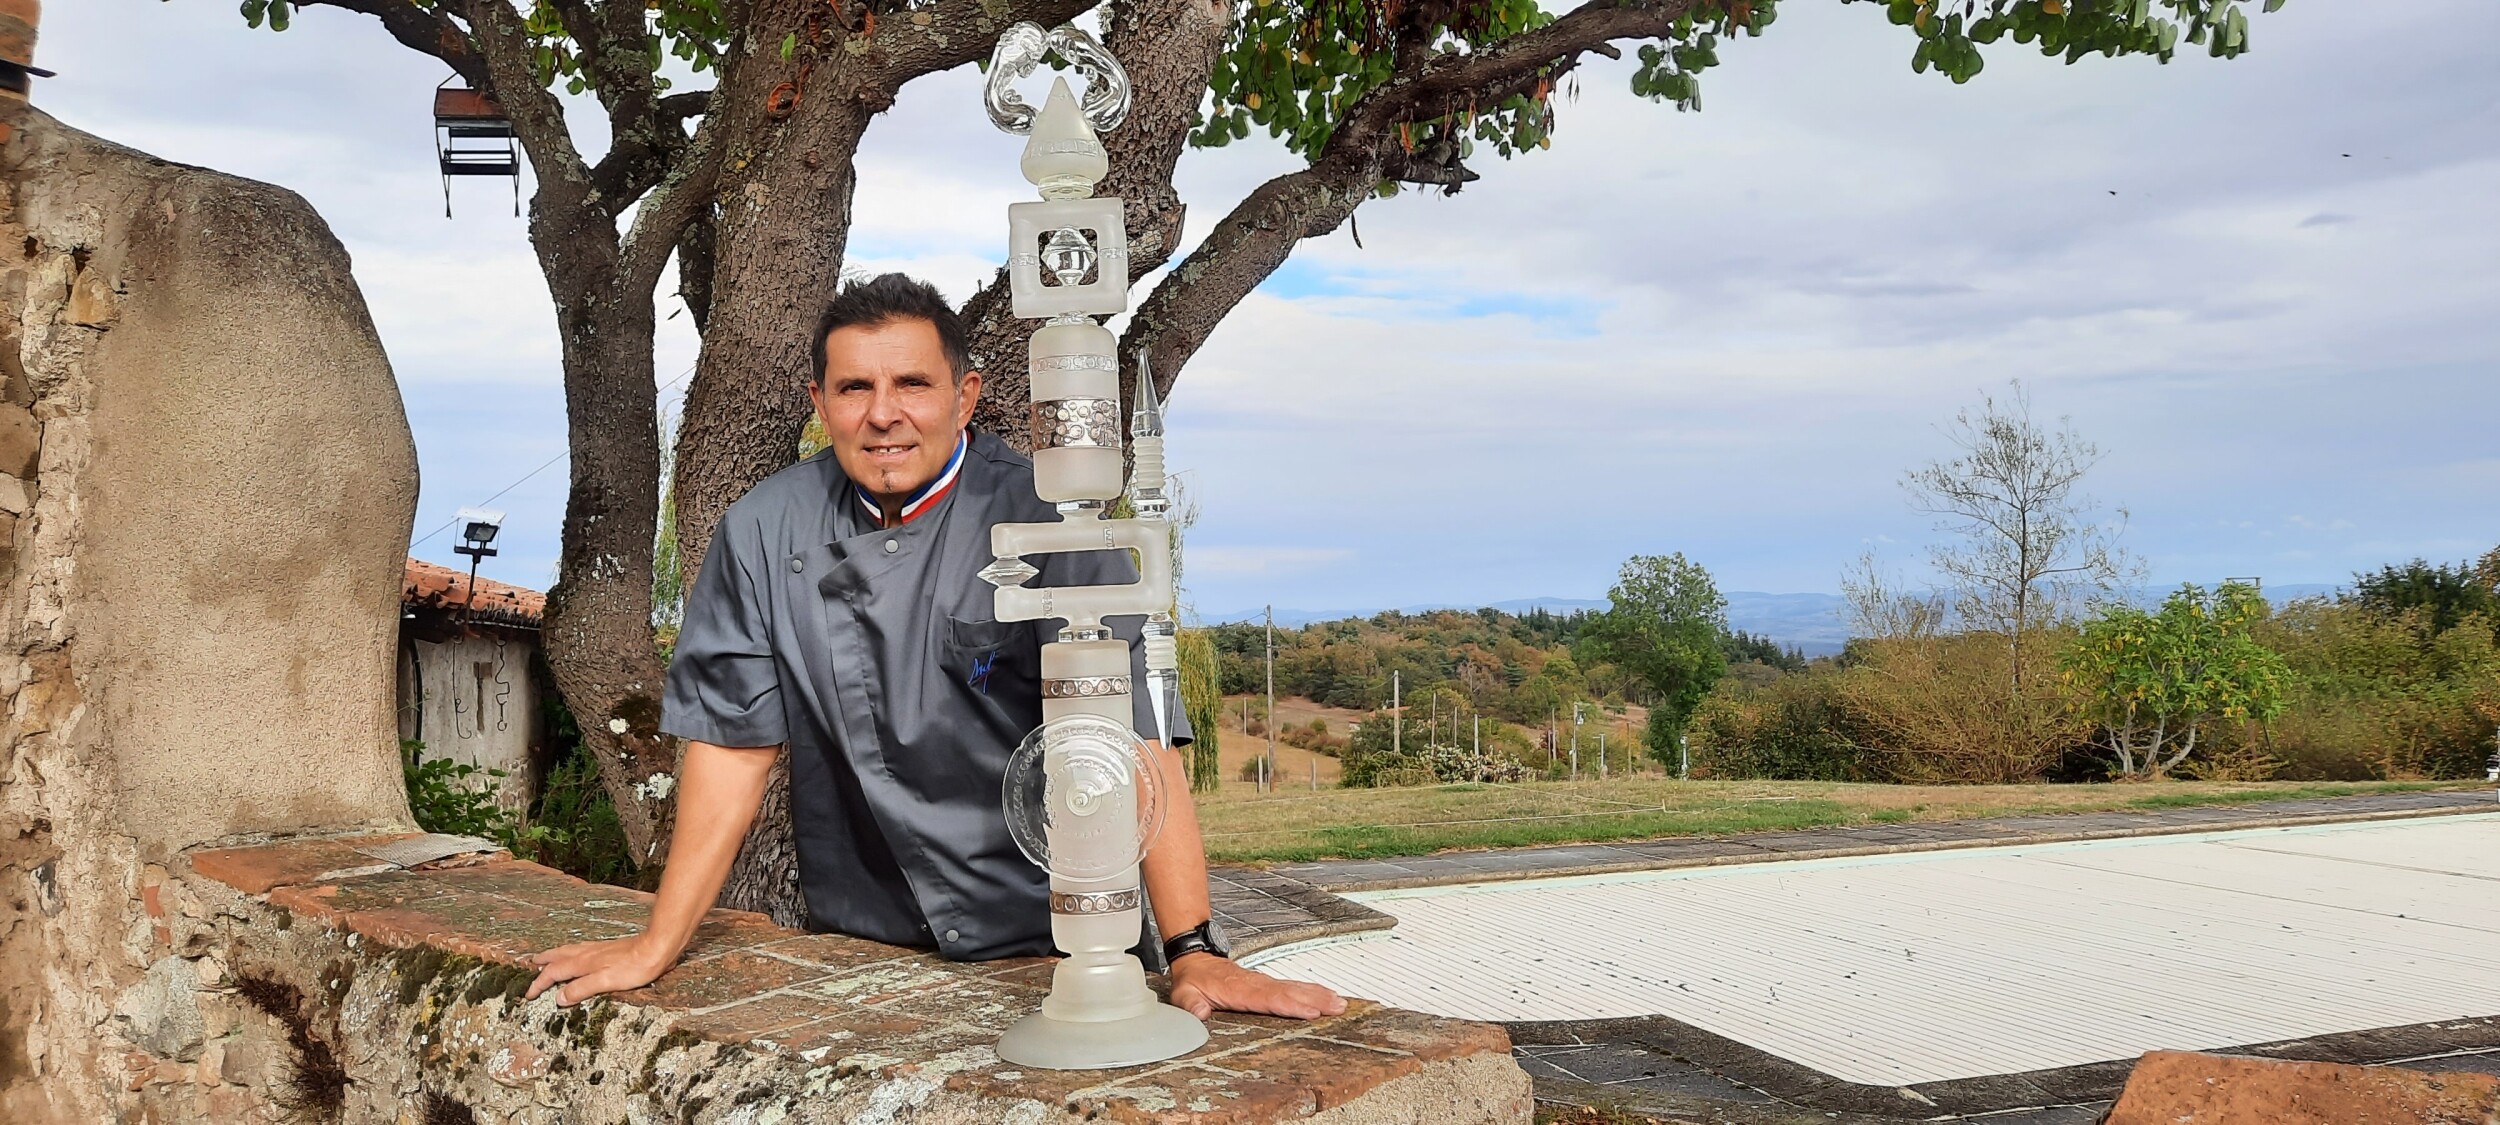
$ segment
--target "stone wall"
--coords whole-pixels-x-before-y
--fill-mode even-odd
[[[133,1050],[190,1043],[192,1025],[150,1017],[153,1001],[219,980],[210,942],[168,909],[165,889],[185,847],[238,834],[408,822],[395,756],[391,683],[397,588],[415,495],[414,450],[395,385],[339,244],[302,199],[274,187],[162,161],[88,136],[17,103],[0,107],[0,408],[0,702],[0,1120],[22,1123],[110,1121],[133,1109],[158,1056]]]
[[[1002,1063],[991,1049],[1004,1027],[1040,1006],[1052,964],[1043,958],[966,964],[839,935],[798,933],[744,912],[712,911],[679,966],[651,986],[569,1008],[526,998],[525,954],[560,943],[625,935],[644,918],[649,896],[585,883],[493,851],[462,853],[455,838],[380,835],[200,851],[162,894],[177,941],[203,954],[150,975],[133,1080],[140,1111],[157,1119],[565,1123],[1036,1125],[1252,1125],[1289,1120],[1335,1125],[1526,1125],[1531,1091],[1500,1028],[1354,1002],[1342,1016],[1307,1022],[1219,1014],[1206,1047],[1168,1063],[1101,1071],[1029,1071]]]

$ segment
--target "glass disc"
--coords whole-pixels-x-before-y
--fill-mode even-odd
[[[1003,805],[1012,839],[1031,862],[1060,878],[1082,881],[1105,879],[1123,872],[1143,858],[1161,828],[1164,810],[1161,774],[1145,743],[1125,724],[1097,715],[1074,715],[1047,722],[1028,735],[1009,760],[1003,783]]]

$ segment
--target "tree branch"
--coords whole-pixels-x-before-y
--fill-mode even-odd
[[[1546,85],[1613,40],[1667,37],[1697,0],[1590,0],[1554,21],[1472,53],[1440,54],[1402,51],[1394,77],[1353,102],[1309,167],[1271,179],[1240,202],[1138,308],[1123,341],[1123,355],[1147,348],[1160,386],[1165,389],[1225,315],[1286,260],[1301,239],[1334,232],[1392,171],[1429,183],[1464,182],[1474,175],[1452,160],[1437,164],[1415,160],[1398,138],[1398,124],[1438,119]]]
[[[658,119],[666,123],[681,124],[686,119],[707,114],[712,100],[712,90],[693,90],[666,95],[655,102],[655,112]]]
[[[682,115],[671,117],[660,112],[649,32],[643,0],[604,0],[594,11],[587,0],[553,0],[568,33],[580,47],[581,65],[610,120],[611,146],[591,172],[592,185],[611,215],[618,215],[674,171],[673,162],[686,143]]]
[[[483,88],[488,84],[483,62],[473,50],[469,34],[440,11],[419,7],[410,0],[300,0],[299,6],[325,5],[376,17],[393,38],[411,50],[441,59],[474,88]]]
[[[619,272],[622,293],[647,295],[654,289],[666,262],[689,224],[710,205],[721,160],[712,119],[707,117],[685,148],[684,157],[643,200],[622,243]]]
[[[1051,29],[1094,7],[1100,0],[1016,0],[1002,4],[995,0],[940,0],[909,12],[894,11],[879,20],[865,47],[875,65],[875,80],[889,97],[912,79],[986,58],[1004,29],[1019,21],[1030,21]]]

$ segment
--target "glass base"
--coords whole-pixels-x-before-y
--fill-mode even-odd
[[[1108,1022],[1077,1022],[1058,1020],[1037,1012],[1014,1024],[999,1040],[996,1052],[1001,1061],[1034,1068],[1058,1070],[1110,1069],[1162,1061],[1191,1052],[1208,1041],[1206,1026],[1187,1012],[1160,1002],[1136,1017]]]

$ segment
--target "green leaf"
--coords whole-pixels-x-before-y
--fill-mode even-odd
[[[798,39],[795,31],[785,34],[780,46],[780,56],[783,61],[788,61],[793,57]]]
[[[291,5],[285,0],[270,0],[268,7],[269,25],[273,31],[283,32],[289,28],[291,21]]]
[[[267,7],[267,0],[242,0],[240,12],[247,22],[247,26],[256,29],[260,27]]]

